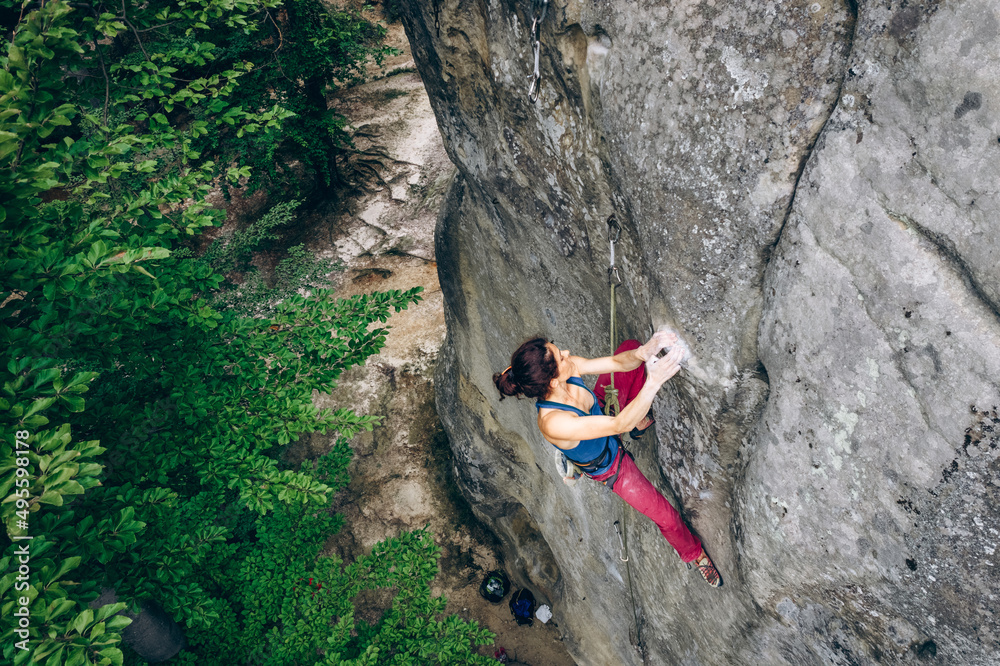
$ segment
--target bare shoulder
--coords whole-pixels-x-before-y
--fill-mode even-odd
[[[580,440],[570,441],[558,437],[554,434],[560,432],[567,426],[571,424],[573,419],[581,418],[574,413],[552,408],[541,408],[539,412],[537,422],[540,432],[548,442],[560,449],[566,450],[571,449],[578,445]]]

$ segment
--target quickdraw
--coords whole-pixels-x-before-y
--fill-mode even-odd
[[[620,525],[619,521],[615,521],[614,526],[618,535],[620,543],[620,561],[628,563],[629,559],[626,550],[623,534]]]
[[[540,25],[546,16],[548,5],[548,0],[532,0],[531,12],[532,20],[530,35],[531,44],[533,53],[533,73],[528,77],[530,82],[528,92],[528,98],[531,103],[535,103],[538,97],[540,78]]]

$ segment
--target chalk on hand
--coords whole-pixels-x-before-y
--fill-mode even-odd
[[[662,326],[656,331],[656,335],[663,334],[671,334],[676,337],[676,342],[669,346],[663,347],[663,353],[668,353],[675,347],[680,347],[683,351],[683,355],[680,361],[680,365],[685,366],[688,361],[692,357],[692,353],[688,344],[675,330],[667,326]]]

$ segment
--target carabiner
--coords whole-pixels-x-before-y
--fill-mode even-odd
[[[616,264],[615,251],[616,242],[620,239],[622,229],[613,213],[607,220],[610,245],[610,264],[608,274],[609,284],[614,285],[621,285],[623,281]]]
[[[612,285],[619,286],[623,284],[623,279],[620,274],[619,270],[617,266],[611,266],[608,270],[608,274],[609,284]]]
[[[532,16],[539,24],[545,17],[547,12],[548,0],[533,0],[531,12],[532,12]]]
[[[621,546],[620,555],[620,560],[623,562],[628,562],[629,560],[627,555],[625,552],[625,547],[621,530],[619,524],[617,520],[613,523],[619,538]]]
[[[615,215],[611,214],[607,220],[607,224],[609,229],[609,236],[611,243],[616,243],[620,238],[622,230],[620,223],[617,220]]]
[[[533,73],[527,77],[530,79],[528,95],[529,101],[534,104],[537,100],[540,87],[540,24],[545,17],[547,12],[548,0],[533,0],[531,8],[532,22],[530,37],[533,53]]]
[[[540,42],[537,37],[536,32],[539,19],[535,19],[532,26],[533,69],[533,73],[528,77],[531,82],[529,87],[528,96],[530,102],[535,103],[538,97],[540,77]]]

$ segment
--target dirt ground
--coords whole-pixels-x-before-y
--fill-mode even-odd
[[[350,486],[338,495],[336,509],[345,516],[345,528],[329,540],[326,552],[350,560],[389,536],[428,525],[443,553],[434,591],[449,599],[447,612],[480,622],[496,634],[496,646],[503,646],[514,663],[542,666],[568,666],[575,663],[561,643],[558,607],[547,625],[536,620],[531,628],[515,625],[506,600],[494,606],[479,596],[477,588],[488,570],[502,567],[491,533],[480,525],[455,487],[451,452],[434,406],[433,372],[445,333],[442,296],[433,255],[433,231],[441,201],[454,172],[441,143],[437,125],[419,77],[415,72],[402,27],[390,25],[390,38],[405,51],[387,64],[387,74],[365,85],[342,91],[333,103],[364,135],[359,148],[379,148],[393,159],[381,159],[381,180],[333,213],[316,211],[300,229],[308,248],[321,257],[338,259],[346,267],[337,279],[338,294],[345,296],[374,290],[424,288],[423,302],[391,317],[386,348],[362,366],[345,373],[333,395],[315,395],[317,406],[353,407],[359,413],[383,416],[382,425],[355,438]],[[324,454],[332,444],[329,437],[314,435],[296,454],[311,457]]]

